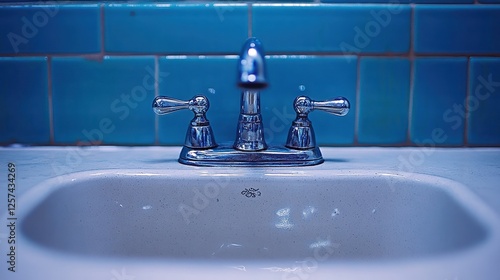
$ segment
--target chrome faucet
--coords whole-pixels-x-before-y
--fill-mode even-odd
[[[248,39],[242,49],[238,66],[238,86],[243,90],[241,94],[241,102],[239,119],[237,129],[236,139],[234,144],[234,148],[241,151],[260,151],[268,148],[264,138],[264,128],[262,122],[262,117],[260,111],[260,90],[267,87],[267,83],[265,69],[265,58],[261,43],[254,38]]]
[[[200,166],[303,166],[319,164],[324,161],[320,150],[316,144],[314,131],[311,122],[308,118],[308,114],[314,110],[321,110],[339,116],[344,116],[348,113],[350,105],[347,99],[340,97],[325,101],[315,101],[306,96],[300,96],[295,99],[294,106],[297,116],[293,122],[289,131],[286,145],[277,147],[268,147],[265,141],[264,130],[260,108],[260,91],[267,87],[267,82],[264,51],[262,45],[257,38],[249,38],[244,45],[241,52],[238,67],[238,86],[242,89],[240,111],[235,142],[231,145],[217,145],[210,124],[206,116],[209,106],[209,100],[204,96],[198,95],[187,101],[178,100],[173,98],[162,96],[156,97],[153,103],[153,111],[157,114],[161,115],[184,109],[190,109],[195,115],[189,125],[184,144],[179,157],[179,162],[184,164]]]

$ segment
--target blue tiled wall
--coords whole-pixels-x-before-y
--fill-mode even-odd
[[[162,3],[94,2],[46,4],[0,3],[0,145],[19,143],[35,145],[182,145],[192,113],[183,111],[157,118],[151,110],[152,99],[159,94],[185,100],[197,94],[208,95],[211,106],[208,114],[218,142],[234,141],[240,94],[235,82],[237,58],[240,48],[247,37],[256,36],[263,42],[266,52],[269,87],[260,94],[267,142],[282,145],[294,114],[291,104],[296,96],[305,94],[319,101],[344,95],[352,102],[349,116],[338,118],[319,111],[311,114],[319,144],[351,146],[413,146],[426,145],[449,146],[500,146],[500,0],[324,0],[322,4],[311,1],[280,3],[234,3],[166,2]]]

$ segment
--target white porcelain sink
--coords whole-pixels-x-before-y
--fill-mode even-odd
[[[253,270],[258,272],[243,275],[270,279],[305,279],[291,277],[318,267],[321,273],[307,274],[308,279],[323,279],[334,272],[341,276],[345,269],[363,270],[368,279],[380,273],[380,277],[390,277],[391,273],[403,269],[418,268],[425,273],[427,269],[448,267],[452,273],[481,271],[486,277],[495,272],[500,250],[499,225],[493,214],[467,189],[454,181],[428,175],[351,170],[324,172],[298,168],[293,171],[257,169],[242,169],[237,172],[228,168],[205,168],[181,172],[128,170],[110,170],[70,174],[47,181],[36,187],[22,202],[25,206],[20,216],[20,241],[32,247],[34,254],[50,254],[75,260],[74,264],[99,260],[100,265],[108,261],[133,264],[139,258],[143,264],[161,263],[160,270],[168,274],[186,265],[185,277],[189,273],[213,276]]]
[[[106,256],[180,258],[218,259],[222,258],[265,259],[299,259],[311,256],[315,248],[330,247],[331,259],[400,259],[450,253],[479,244],[488,237],[488,229],[450,191],[450,186],[435,178],[421,177],[417,180],[396,176],[379,175],[371,176],[366,175],[306,176],[299,174],[291,176],[265,176],[260,180],[250,177],[235,176],[219,177],[204,176],[186,180],[174,175],[142,174],[135,172],[122,172],[118,174],[111,171],[75,178],[56,187],[23,221],[22,230],[26,237],[47,248],[78,254]]]

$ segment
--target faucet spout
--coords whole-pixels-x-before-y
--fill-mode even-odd
[[[260,93],[256,90],[244,90],[241,94],[241,101],[240,114],[237,127],[236,139],[234,144],[234,148],[241,151],[259,151],[267,149],[267,145],[264,138],[264,129],[262,121],[262,117],[260,111]]]
[[[264,130],[260,108],[260,90],[267,87],[267,82],[265,70],[265,55],[260,41],[255,38],[249,38],[244,45],[240,54],[240,60],[238,66],[238,86],[242,88],[241,97],[240,115],[239,117],[235,142],[233,147],[238,150],[243,151],[259,151],[267,149],[267,145],[264,138]]]
[[[265,54],[261,42],[256,38],[249,38],[244,44],[240,53],[240,58],[238,66],[238,87],[245,89],[262,89],[267,87],[267,82],[265,66]]]

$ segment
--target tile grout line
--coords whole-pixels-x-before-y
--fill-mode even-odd
[[[357,56],[356,65],[356,92],[355,94],[356,98],[355,109],[354,132],[354,141],[353,145],[356,146],[359,144],[359,139],[358,141],[359,135],[359,128],[360,108],[360,82],[361,76],[360,78],[361,73],[360,66],[361,58]]]
[[[154,85],[155,97],[159,96],[159,56],[155,54],[155,69],[154,73],[155,73],[154,81]],[[154,130],[155,135],[154,137],[154,141],[155,145],[159,145],[159,117],[157,114],[153,114],[155,115]]]
[[[411,136],[411,130],[413,119],[413,108],[414,96],[415,76],[415,63],[414,59],[410,59],[410,75],[409,92],[408,113],[408,122],[407,135],[406,144],[408,145],[412,145]]]
[[[48,91],[48,99],[49,121],[49,141],[51,145],[55,145],[54,126],[53,105],[53,97],[52,90],[53,92],[52,77],[52,58],[49,56],[47,56],[47,69]]]
[[[253,36],[253,28],[252,23],[253,25],[252,10],[252,3],[247,3],[248,11],[248,23],[247,21],[248,27],[247,34],[249,38]]]
[[[100,53],[101,59],[103,59],[105,54],[105,32],[104,27],[105,23],[105,19],[104,4],[101,4],[100,7],[100,28],[101,34],[100,38],[101,40],[100,49]]]
[[[453,55],[423,54],[415,55],[414,49],[415,17],[415,7],[412,3],[410,18],[410,49],[408,54],[395,55],[398,57],[408,57],[410,66],[409,95],[408,124],[406,145],[411,145],[411,130],[413,105],[415,74],[415,60],[417,57],[438,56],[460,57],[467,58],[466,81],[466,89],[465,110],[466,116],[464,121],[463,136],[463,145],[468,146],[467,134],[469,125],[469,120],[468,116],[470,112],[469,100],[471,96],[471,90],[470,86],[472,83],[470,62],[471,64],[471,55]],[[384,54],[379,55],[375,54],[362,54],[357,56],[356,91],[356,106],[354,134],[354,145],[358,146],[360,110],[359,111],[360,97],[360,62],[363,57],[395,57],[390,55]],[[50,143],[54,144],[55,140],[54,131],[52,84],[52,59],[59,56],[55,55],[46,54],[48,74],[47,75],[48,82],[49,132]],[[155,96],[159,96],[159,60],[160,56],[157,54],[152,54],[154,57],[155,76],[154,87],[154,92]],[[101,4],[101,12],[100,16],[101,24],[101,36],[100,53],[95,55],[101,55],[103,58],[105,54],[104,31],[104,4]],[[248,2],[248,36],[252,37],[252,4]],[[155,144],[159,145],[159,118],[155,114]],[[69,54],[72,56],[81,56],[78,54]],[[342,54],[336,54],[333,56],[339,56]],[[490,56],[488,55],[476,55],[479,56]],[[478,5],[478,0],[474,2]],[[141,54],[146,56],[151,54]],[[494,56],[500,56],[498,53]],[[124,56],[125,54],[117,54]],[[66,56],[63,54],[60,56]]]
[[[466,95],[464,107],[465,107],[465,115],[463,133],[463,144],[464,146],[468,146],[468,139],[467,134],[468,136],[469,122],[469,113],[470,115],[469,101],[471,94],[470,86],[471,84],[470,62],[471,58],[469,57],[467,58],[466,79]]]
[[[413,119],[413,107],[414,95],[415,73],[415,58],[416,58],[414,49],[415,25],[414,27],[415,15],[415,4],[411,4],[410,25],[410,48],[409,52],[408,57],[410,64],[409,94],[408,111],[408,123],[406,141],[406,145],[412,145],[411,136],[411,130]]]
[[[142,53],[122,52],[118,53],[108,52],[99,52],[95,53],[49,53],[7,54],[1,54],[2,57],[38,57],[50,55],[52,57],[73,57],[94,58],[98,56],[106,55],[120,57],[127,56],[152,56],[156,55],[161,56],[177,56],[196,57],[200,56],[213,57],[237,56],[237,53],[156,53],[151,52],[147,53]],[[421,53],[419,54],[413,54],[414,57],[427,57],[431,58],[436,57],[462,58],[472,56],[477,57],[500,58],[500,53],[473,53],[451,54],[442,53],[442,54],[437,53],[429,54]],[[313,52],[270,52],[266,52],[266,56],[283,56],[281,55],[292,56],[329,57],[344,57],[346,53],[336,52],[319,53]],[[406,53],[391,54],[383,53],[378,54],[374,53],[365,54],[361,53],[356,55],[360,57],[389,58],[406,58],[410,54]]]

